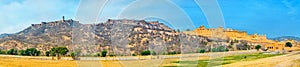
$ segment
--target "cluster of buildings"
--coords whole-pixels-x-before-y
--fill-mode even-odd
[[[293,49],[285,46],[285,45],[287,42],[291,42],[293,45],[293,47],[297,47],[300,43],[296,42],[298,41],[291,40],[287,40],[279,42],[277,41],[267,39],[266,35],[250,34],[246,33],[248,32],[242,31],[234,30],[230,28],[226,28],[226,29],[222,27],[216,28],[205,28],[204,26],[200,26],[200,27],[192,31],[186,32],[187,34],[191,34],[203,36],[212,38],[214,37],[226,39],[233,40],[246,41],[250,43],[252,45],[263,45],[262,47],[267,49],[270,50],[274,50]]]

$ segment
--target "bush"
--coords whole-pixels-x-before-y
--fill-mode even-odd
[[[170,55],[174,55],[178,53],[174,51],[175,52],[171,52],[167,53]]]
[[[199,50],[199,53],[205,53],[205,51],[206,50],[203,49]]]
[[[286,47],[290,47],[291,48],[293,46],[291,42],[287,42],[285,45]]]
[[[77,53],[73,52],[69,55],[71,56],[73,60],[76,60],[76,54]]]
[[[117,56],[114,54],[109,54],[110,58],[111,57]]]
[[[75,51],[74,53],[73,51],[70,55],[71,57],[75,57],[76,55]]]
[[[132,56],[138,56],[136,54],[132,54]]]
[[[257,45],[256,44],[255,49],[257,49],[258,52],[261,47],[261,45]]]
[[[0,54],[6,54],[6,51],[2,50],[0,50]]]
[[[7,51],[7,54],[12,55],[18,55],[18,50],[15,49],[11,49]]]
[[[97,53],[93,56],[98,57],[102,55],[99,53]]]
[[[107,53],[106,49],[105,51],[104,49],[101,53],[101,57],[106,57]]]
[[[211,51],[214,52],[224,52],[229,51],[229,49],[223,46],[218,46],[220,47],[212,48]]]
[[[142,56],[151,55],[151,51],[147,50],[143,51],[141,53]]]
[[[151,54],[153,55],[157,55],[158,54],[154,51],[153,50]]]
[[[45,53],[47,57],[48,56],[49,58],[50,54],[50,51],[46,51]]]

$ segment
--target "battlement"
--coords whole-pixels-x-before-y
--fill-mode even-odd
[[[64,15],[62,20],[48,22],[42,22],[39,24],[31,24],[32,27],[42,27],[44,25],[55,26],[60,24],[61,23],[65,23],[74,22],[74,20],[71,19],[67,20],[64,19]],[[77,21],[75,21],[75,22],[76,22]]]

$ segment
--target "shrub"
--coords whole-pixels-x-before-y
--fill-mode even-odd
[[[218,46],[220,47],[212,48],[211,51],[214,52],[224,52],[229,51],[229,49],[223,46]]]
[[[291,42],[287,42],[285,45],[286,47],[290,47],[291,48],[293,46]]]
[[[143,51],[141,53],[142,56],[151,55],[151,51],[147,50]]]
[[[151,54],[153,55],[157,55],[158,54],[154,51],[153,50]]]
[[[261,45],[257,45],[256,44],[255,49],[257,49],[258,52],[261,47]]]
[[[70,55],[71,57],[75,57],[76,55],[75,51],[74,53],[73,51]]]
[[[2,50],[0,50],[0,54],[6,54],[6,51]]]
[[[132,54],[132,56],[138,56],[136,54]]]
[[[70,55],[74,61],[76,58],[76,53],[74,52],[73,51]]]
[[[102,55],[99,53],[97,53],[93,56],[98,57]]]
[[[205,53],[205,51],[206,50],[203,49],[199,50],[199,53]]]
[[[175,51],[174,52],[170,52],[167,54],[172,55],[178,54],[175,52]]]
[[[50,56],[50,51],[47,51],[45,52],[46,56]]]
[[[114,54],[109,54],[110,58],[111,57],[117,56]]]
[[[106,49],[105,51],[104,49],[101,53],[101,57],[106,57],[107,53]]]

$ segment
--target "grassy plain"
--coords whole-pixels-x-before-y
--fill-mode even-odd
[[[215,66],[229,64],[237,62],[249,61],[259,59],[270,57],[282,55],[283,54],[267,54],[259,53],[256,53],[252,54],[244,54],[238,55],[228,56],[221,58],[206,59],[202,60],[192,61],[176,61],[172,63],[176,63],[180,65],[180,66],[191,65],[198,65],[196,66],[200,67]],[[177,67],[175,66],[165,66],[168,67]]]

